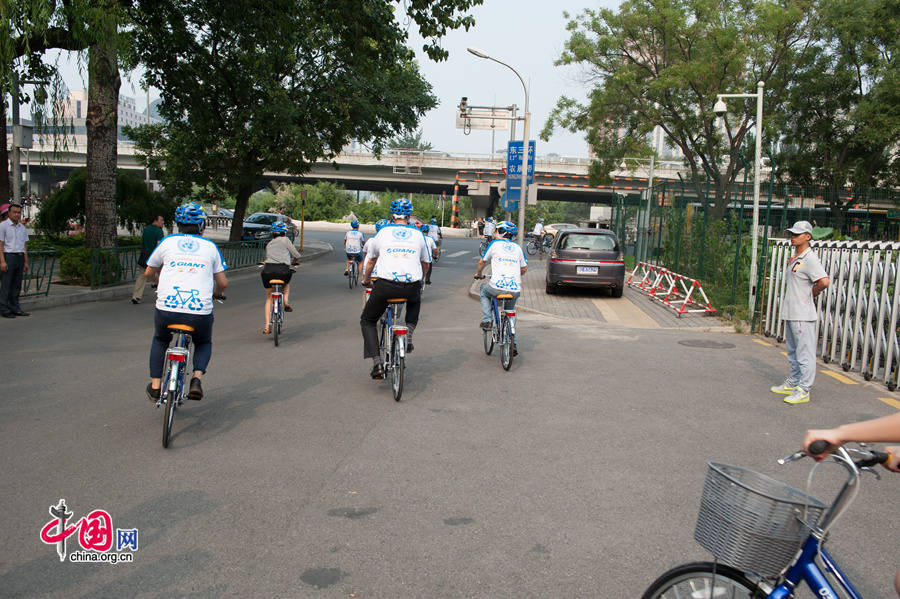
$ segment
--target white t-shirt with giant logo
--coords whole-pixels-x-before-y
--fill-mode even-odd
[[[390,280],[396,282],[414,282],[421,281],[423,275],[421,262],[431,262],[431,256],[425,240],[425,236],[421,231],[414,227],[406,225],[386,225],[381,230],[367,245],[367,257],[376,259],[376,268],[380,279]]]
[[[210,240],[194,235],[175,234],[165,237],[157,246],[147,261],[147,266],[161,268],[157,293],[156,308],[165,311],[204,315],[213,313],[214,274],[225,271],[227,266],[217,246]]]
[[[435,224],[431,224],[429,227],[428,235],[436,242],[439,240],[441,233],[439,226]]]
[[[429,235],[424,235],[425,239],[427,248],[429,256],[434,256],[433,252],[437,249],[436,240]]]
[[[364,235],[359,231],[351,228],[345,235],[345,249],[346,253],[352,253],[350,254],[360,253],[362,250],[364,239]]]
[[[490,286],[501,291],[516,292],[521,292],[521,268],[527,266],[527,261],[520,247],[509,239],[496,239],[489,244],[482,259],[491,264],[491,273]]]
[[[369,249],[371,246],[374,237],[370,237],[365,243],[363,247],[362,254],[362,268],[364,268],[367,263],[369,256]],[[378,278],[377,271],[377,261],[376,264],[373,268],[371,275],[371,278]]]

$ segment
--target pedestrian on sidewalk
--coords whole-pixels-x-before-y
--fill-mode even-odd
[[[787,395],[784,400],[789,405],[809,402],[809,392],[813,384],[816,372],[816,330],[817,312],[814,300],[831,283],[816,253],[811,249],[812,225],[807,221],[798,221],[788,230],[794,251],[786,271],[785,293],[782,303],[781,317],[785,322],[785,340],[790,368],[788,376],[784,383],[770,388],[773,393]]]
[[[147,261],[153,251],[163,238],[164,216],[158,215],[143,229],[141,252],[137,262],[140,269],[135,282],[131,300],[131,304],[139,304],[142,298],[147,280],[145,274],[145,270],[147,266]]]
[[[17,204],[11,204],[8,210],[8,219],[0,222],[0,316],[7,318],[13,318],[17,316],[29,316],[30,314],[22,310],[19,301],[24,276],[29,270],[26,244],[29,238],[26,227],[20,222],[22,214],[22,207]]]

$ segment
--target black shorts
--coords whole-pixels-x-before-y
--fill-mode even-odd
[[[293,272],[288,265],[280,264],[272,264],[266,263],[263,268],[261,275],[263,286],[268,289],[272,287],[271,280],[276,279],[282,280],[286,285],[290,282]]]

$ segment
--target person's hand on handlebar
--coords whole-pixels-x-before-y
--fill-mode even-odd
[[[803,443],[803,449],[808,455],[817,461],[821,461],[828,457],[832,451],[852,439],[844,439],[839,430],[840,429],[813,429],[807,431]],[[889,470],[900,473],[900,446],[888,446],[883,448],[884,453],[889,453],[891,457],[883,466]],[[827,449],[819,453],[813,453],[810,447],[814,442],[819,440],[824,441],[828,444]]]

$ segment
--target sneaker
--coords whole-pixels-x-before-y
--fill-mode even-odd
[[[806,403],[810,400],[808,391],[804,391],[801,387],[796,387],[792,393],[787,397],[784,398],[783,402],[790,404],[797,404]]]
[[[413,351],[414,350],[414,346],[412,340],[413,339],[408,339],[406,347],[406,352],[409,353]]]
[[[770,391],[777,394],[790,395],[799,387],[790,384],[786,381],[779,385],[770,387]]]
[[[518,355],[517,345],[515,344],[513,344],[512,351],[512,356],[514,357]]]
[[[152,389],[152,383],[148,383],[146,390],[147,395],[149,400],[155,403],[159,401],[160,395],[160,389]]]
[[[131,298],[131,303],[135,305],[140,303],[140,299],[138,298]]]
[[[194,400],[201,400],[203,397],[203,392],[201,384],[201,380],[195,377],[190,380],[190,386],[188,396],[189,399]]]
[[[349,276],[349,269],[345,269],[345,271],[343,273],[344,276]]]
[[[492,326],[492,322],[490,321],[482,321],[480,324],[480,328],[484,330],[491,330]]]
[[[372,369],[370,374],[372,379],[379,380],[384,379],[385,374],[383,365],[380,363],[374,365]]]

